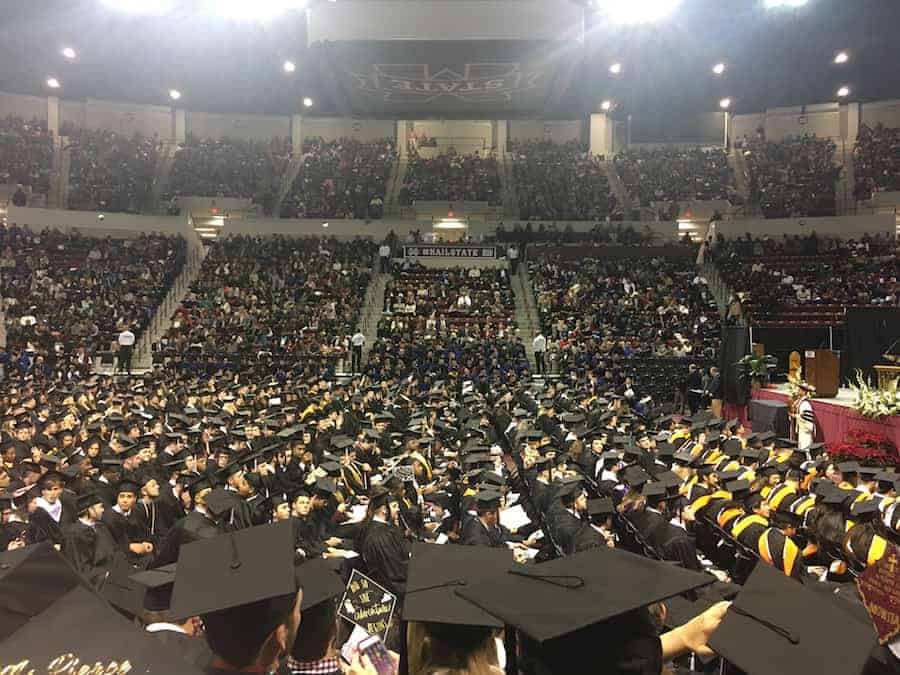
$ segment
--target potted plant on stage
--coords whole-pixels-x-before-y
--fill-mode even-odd
[[[738,362],[739,370],[743,375],[745,381],[749,383],[751,391],[755,392],[765,386],[769,382],[770,374],[777,366],[777,359],[772,356],[761,356],[754,354],[747,354]]]

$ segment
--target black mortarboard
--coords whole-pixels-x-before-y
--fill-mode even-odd
[[[763,443],[764,444],[769,441],[776,438],[776,433],[769,431],[763,432],[758,434],[755,440]]]
[[[748,497],[750,493],[751,485],[750,481],[744,480],[736,480],[725,484],[725,488],[732,496],[732,500],[741,501]]]
[[[458,595],[456,589],[502,574],[513,567],[513,560],[510,550],[505,548],[442,546],[417,543],[412,548],[403,615],[404,620],[473,626],[502,627],[502,622]]]
[[[208,510],[213,516],[218,517],[239,505],[241,501],[239,493],[219,487],[214,489],[204,497],[204,501]]]
[[[80,514],[92,506],[99,503],[103,503],[103,499],[96,493],[90,492],[78,496],[76,504],[76,512]]]
[[[851,508],[850,513],[855,521],[864,522],[871,520],[879,516],[878,500],[874,499],[866,499],[854,503]]]
[[[500,492],[493,490],[486,490],[477,493],[475,496],[475,500],[477,503],[479,508],[488,510],[499,508],[500,500],[503,496]]]
[[[710,584],[713,580],[708,576],[615,549],[595,548],[588,551],[527,567],[520,567],[481,582],[457,588],[457,593],[507,624],[511,624],[533,639],[542,642],[563,636],[670,597]]]
[[[139,614],[141,610],[160,611],[167,610],[170,606],[172,590],[176,576],[177,565],[173,563],[165,566],[139,572],[130,576],[128,580],[138,587],[144,589],[141,606],[134,608],[133,614]]]
[[[641,492],[642,496],[652,499],[659,497],[665,497],[667,493],[665,485],[658,482],[648,482],[645,483]]]
[[[844,476],[845,475],[859,473],[860,467],[858,462],[852,461],[846,461],[838,464],[838,468]]]
[[[303,597],[301,603],[301,610],[304,611],[330,599],[340,596],[344,592],[345,587],[338,572],[333,565],[323,559],[319,558],[310,560],[295,568],[295,576],[297,587],[303,591]]]
[[[171,606],[171,616],[177,619],[200,615],[285,596],[296,592],[297,586],[294,570],[294,546],[293,523],[286,521],[270,525],[253,527],[194,542],[181,547]]]
[[[608,498],[600,498],[596,499],[592,499],[587,501],[587,511],[590,516],[604,516],[613,515],[615,508],[612,499]]]
[[[870,626],[847,620],[847,614],[825,596],[812,591],[770,565],[758,564],[709,641],[709,646],[748,675],[794,675],[798,673],[814,673],[818,675],[859,675],[875,645],[875,632]]]
[[[336,490],[335,480],[325,477],[320,477],[316,479],[314,487],[316,492],[322,495],[329,496],[333,494]]]
[[[847,490],[839,488],[835,488],[828,491],[824,496],[822,500],[823,503],[838,507],[842,506],[853,499],[858,493],[854,490]]]

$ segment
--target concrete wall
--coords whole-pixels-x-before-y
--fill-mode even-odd
[[[72,126],[76,128],[84,128],[86,125],[86,110],[83,102],[59,100],[59,123],[61,127],[66,126]]]
[[[254,140],[265,141],[275,138],[285,138],[290,136],[291,130],[290,118],[285,116],[251,115],[232,115],[187,111],[186,116],[186,133],[202,138],[210,138],[214,139],[227,138],[238,140]]]
[[[538,140],[544,140],[556,143],[563,143],[574,140],[586,140],[586,133],[584,121],[578,120],[564,121],[554,120],[510,120],[508,127],[508,138],[513,141]]]
[[[724,144],[724,134],[725,116],[723,111],[688,115],[643,115],[639,113],[632,114],[631,139],[632,145],[640,143],[663,144],[720,145]]]
[[[117,238],[136,237],[144,233],[158,232],[183,235],[192,239],[196,239],[196,233],[188,226],[186,217],[145,216],[122,214],[104,214],[104,219],[100,220],[95,212],[32,208],[8,207],[8,223],[31,227],[34,231],[46,228],[77,229],[86,234],[104,236],[109,235]]]
[[[492,126],[490,120],[426,120],[413,122],[416,135],[426,134],[429,138],[436,138],[441,148],[453,143],[461,153],[483,148],[490,149],[493,141],[492,134]]]
[[[127,135],[138,133],[148,137],[156,136],[163,140],[169,140],[172,136],[172,110],[164,106],[149,106],[88,99],[84,104],[84,121],[82,126],[86,128],[110,130]]]
[[[327,140],[333,140],[346,137],[368,142],[388,138],[394,140],[396,136],[396,123],[391,120],[368,120],[345,118],[324,118],[302,117],[302,133],[304,138],[310,138],[321,137]]]
[[[35,118],[46,121],[47,119],[47,99],[42,97],[26,96],[0,93],[0,117],[4,118],[10,116],[19,117],[25,120],[30,120]]]
[[[862,104],[860,114],[861,122],[873,128],[880,123],[887,127],[896,128],[900,128],[900,99]]]
[[[752,139],[756,137],[756,132],[760,127],[765,128],[766,113],[752,113],[754,114],[733,115],[730,122],[729,136],[732,143],[734,143],[745,136]]]
[[[777,141],[787,137],[807,134],[825,138],[840,138],[840,121],[839,106],[836,102],[799,107],[793,107],[775,108],[767,110],[765,122],[766,138],[770,141]]]
[[[784,234],[792,235],[794,234],[807,235],[814,231],[819,235],[838,236],[845,239],[855,239],[867,233],[887,233],[894,237],[896,225],[893,214],[878,214],[880,215],[845,216],[814,218],[745,220],[721,221],[716,222],[716,231],[728,238],[740,238],[747,232],[757,237],[763,236],[780,237]]]

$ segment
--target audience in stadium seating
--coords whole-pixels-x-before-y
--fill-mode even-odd
[[[860,124],[854,151],[854,168],[856,184],[856,199],[869,200],[874,192],[887,191],[900,191],[900,128],[888,128],[879,123],[875,128]]]
[[[48,131],[45,122],[38,120],[26,121],[20,118],[11,116],[0,120],[0,183],[30,186],[35,193],[45,194],[49,191],[53,157],[53,137]]]
[[[617,171],[636,206],[648,207],[654,202],[676,202],[690,200],[730,200],[734,203],[740,198],[735,190],[733,173],[728,165],[726,153],[722,149],[686,148],[666,148],[628,150],[618,154],[614,160]]]
[[[555,223],[546,224],[542,221],[535,227],[529,222],[523,227],[519,222],[510,230],[501,221],[495,230],[494,237],[497,242],[515,242],[519,244],[544,244],[557,245],[586,244],[600,244],[638,246],[657,246],[672,243],[648,226],[638,230],[632,224],[624,225],[618,222],[606,223],[595,223],[590,230],[576,231],[570,223],[561,228]],[[679,245],[694,245],[688,237],[678,241]]]
[[[543,220],[602,220],[608,217],[621,220],[621,214],[617,208],[617,202],[598,158],[592,156],[585,144],[574,140],[561,144],[549,141],[520,141],[511,144],[511,151],[514,158],[514,173],[520,218]]]
[[[813,232],[809,237],[785,236],[780,240],[752,238],[748,233],[744,238],[729,241],[719,240],[713,247],[713,254],[722,277],[741,297],[743,310],[749,313],[754,322],[807,322],[817,324],[841,324],[848,306],[900,306],[900,267],[895,256],[895,242],[887,235],[866,235],[858,241],[819,237]]]
[[[155,137],[149,138],[138,134],[128,135],[106,130],[63,128],[60,135],[67,137],[70,160],[68,205],[70,209],[137,213],[144,207],[152,189],[152,184],[158,153],[159,140]]]
[[[335,370],[347,351],[347,339],[353,334],[370,276],[370,270],[377,245],[368,240],[345,242],[327,239],[303,238],[233,236],[215,241],[190,292],[176,312],[172,328],[156,347],[158,361],[165,361],[172,367],[206,368],[217,369],[226,364],[233,369],[252,369],[256,367],[322,369]]]
[[[717,357],[720,339],[718,309],[704,279],[697,274],[691,257],[683,260],[642,258],[618,260],[543,260],[531,262],[530,268],[544,335],[548,341],[548,358],[552,367],[561,373],[580,371],[601,374],[615,365],[622,379],[629,373],[640,381],[633,389],[661,401],[671,399],[676,379],[659,377],[660,359],[670,360],[683,371],[689,362],[714,362]]]
[[[752,203],[758,204],[765,218],[778,218],[834,215],[836,182],[841,169],[834,164],[835,144],[831,139],[818,138],[814,134],[782,139],[778,142],[768,142],[761,139],[745,139],[742,145],[748,172],[748,187]]]
[[[454,373],[462,379],[485,382],[498,378],[505,379],[512,373],[519,376],[527,366],[527,358],[515,327],[515,302],[507,269],[433,269],[407,263],[388,284],[385,293],[385,314],[378,326],[378,339],[370,352],[366,372],[374,377],[405,376],[414,373],[420,377],[430,376],[442,380]]]
[[[397,198],[401,205],[409,205],[415,201],[477,201],[495,204],[501,200],[501,187],[497,159],[491,154],[476,153],[463,155],[451,150],[445,153],[429,159],[423,158],[414,152],[410,155],[402,187]]]
[[[8,347],[19,355],[29,354],[28,364],[37,373],[36,359],[40,359],[50,376],[57,367],[64,376],[72,369],[82,367],[98,350],[107,350],[126,326],[138,337],[150,321],[181,268],[186,255],[185,239],[152,234],[132,239],[94,238],[57,230],[45,230],[38,233],[14,225],[0,231],[0,287],[4,303]]]
[[[387,186],[396,155],[393,143],[390,139],[367,142],[349,138],[327,141],[321,138],[304,139],[302,162],[290,192],[281,206],[281,217],[320,218],[381,218]]]
[[[288,168],[291,152],[291,143],[289,138],[277,138],[266,141],[226,139],[200,139],[189,135],[185,144],[176,153],[170,176],[170,192],[176,196],[229,197],[250,199],[261,206],[266,214],[271,214],[277,198],[282,178]]]

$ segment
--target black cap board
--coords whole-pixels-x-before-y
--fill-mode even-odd
[[[595,548],[588,551],[531,566],[514,569],[485,581],[456,588],[456,593],[504,622],[514,626],[536,641],[542,642],[566,635],[678,594],[708,585],[714,581],[711,577],[615,549]]]
[[[294,570],[294,545],[293,524],[286,520],[272,525],[253,527],[188,544],[181,547],[171,606],[172,618],[184,618],[204,614],[287,595],[296,591],[297,587]]]
[[[344,592],[345,588],[338,571],[331,563],[321,558],[317,558],[304,563],[295,568],[295,577],[297,586],[303,593],[301,604],[301,610],[306,610],[330,599],[338,597]]]
[[[441,546],[416,542],[412,547],[406,595],[402,614],[405,621],[419,621],[476,626],[503,627],[501,621],[455,593],[456,589],[502,574],[514,566],[511,550],[504,548]]]

